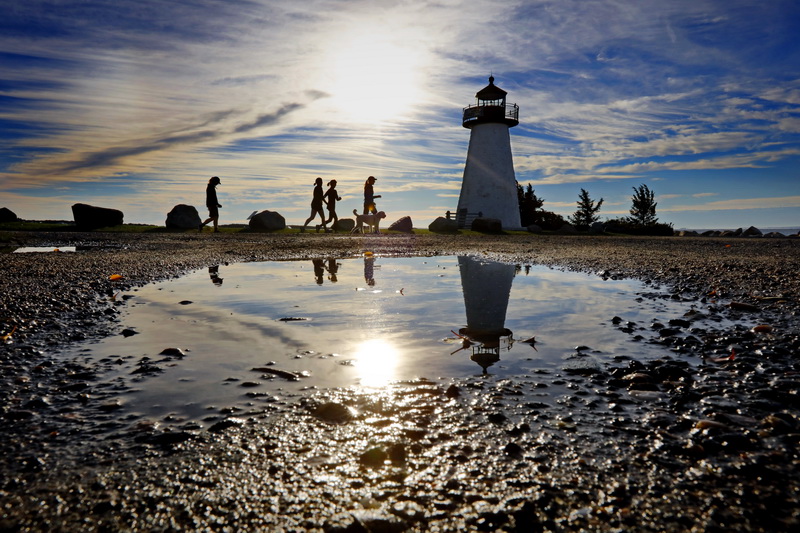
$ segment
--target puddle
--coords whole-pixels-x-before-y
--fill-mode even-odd
[[[558,373],[566,367],[601,365],[618,355],[642,360],[670,355],[668,348],[638,339],[629,329],[649,330],[649,323],[682,317],[690,305],[665,298],[641,297],[641,293],[656,294],[657,289],[634,280],[612,280],[537,266],[523,267],[465,257],[425,257],[403,258],[369,256],[361,258],[227,264],[130,292],[120,324],[130,331],[75,350],[73,354],[104,362],[123,389],[126,408],[147,416],[175,416],[195,420],[229,406],[268,402],[308,387],[380,387],[394,381],[418,378],[435,380],[489,374],[502,377],[533,376],[541,372]],[[184,355],[159,355],[166,348],[179,348]],[[290,372],[300,376],[296,382],[287,380]]]
[[[60,247],[50,246],[51,247],[43,246],[38,247],[23,247],[17,248],[11,253],[38,253],[61,252],[76,252],[77,248],[74,246],[64,246]]]

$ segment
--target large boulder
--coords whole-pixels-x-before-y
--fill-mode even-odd
[[[556,234],[563,235],[574,235],[578,234],[578,230],[574,226],[570,224],[563,224],[556,232]]]
[[[742,232],[742,236],[748,237],[753,236],[762,236],[762,232],[757,228],[753,226],[752,226]]]
[[[438,217],[430,224],[428,228],[431,232],[438,233],[454,233],[458,231],[458,223],[454,220],[443,217]]]
[[[410,216],[404,216],[389,226],[388,230],[398,231],[406,233],[413,233],[413,224]]]
[[[9,209],[5,207],[0,208],[0,223],[11,222],[16,222],[18,219],[17,215]]]
[[[472,231],[487,233],[502,233],[502,223],[499,219],[479,217],[473,220],[471,227]]]
[[[282,230],[286,227],[285,218],[277,212],[265,210],[256,214],[250,219],[249,224],[250,229],[254,231],[266,232]]]
[[[332,230],[339,232],[351,232],[355,226],[355,221],[351,218],[345,218],[343,219],[339,219],[333,226]]]
[[[81,203],[77,203],[72,206],[73,215],[76,226],[80,229],[90,230],[114,226],[122,225],[124,216],[122,211],[115,209],[94,206]]]
[[[534,224],[532,224],[527,227],[527,231],[534,234],[539,234],[543,233],[543,230],[541,226]]]
[[[168,229],[197,229],[202,222],[201,218],[197,210],[194,206],[183,204],[178,204],[168,213],[165,224]]]

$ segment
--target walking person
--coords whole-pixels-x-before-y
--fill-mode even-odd
[[[200,224],[198,229],[202,232],[203,228],[210,222],[213,222],[214,232],[218,232],[218,225],[219,213],[218,209],[222,207],[218,202],[216,191],[216,186],[220,184],[220,178],[214,175],[209,181],[206,190],[206,203],[209,213],[209,218]]]
[[[373,176],[369,176],[366,181],[364,187],[364,205],[363,214],[373,213],[377,212],[377,211],[374,199],[382,197],[379,195],[374,195],[374,191],[373,186],[377,179]]]
[[[322,188],[323,180],[319,176],[315,181],[315,185],[311,205],[311,215],[305,222],[300,232],[304,232],[307,225],[319,214],[322,224],[316,226],[317,233],[321,227],[325,228],[325,216],[323,210],[323,198],[324,194]]]
[[[337,180],[332,180],[327,184],[329,188],[328,188],[323,197],[328,209],[329,218],[324,222],[327,224],[333,221],[331,228],[334,229],[338,221],[338,217],[336,211],[336,202],[341,200],[336,190]]]

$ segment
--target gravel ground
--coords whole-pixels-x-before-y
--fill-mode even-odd
[[[0,375],[2,450],[0,486],[0,531],[258,531],[797,531],[800,526],[798,443],[800,439],[800,314],[800,239],[639,238],[574,236],[349,235],[32,233],[0,233],[0,244],[34,246],[80,246],[80,253],[1,254]],[[367,251],[387,255],[487,254],[497,259],[646,280],[668,288],[661,297],[695,302],[697,313],[662,325],[617,323],[622,332],[664,345],[664,358],[646,364],[622,355],[605,368],[504,378],[488,377],[399,383],[377,394],[354,390],[313,390],[258,407],[246,416],[223,412],[207,428],[123,418],[116,413],[115,386],[102,378],[104,369],[58,358],[59,347],[119,331],[124,299],[114,297],[128,289],[214,264],[259,260],[357,255]],[[549,404],[536,401],[537,395],[565,388],[570,391]],[[716,318],[732,319],[735,326],[719,330]]]

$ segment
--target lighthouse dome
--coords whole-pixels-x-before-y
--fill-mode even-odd
[[[507,92],[500,88],[494,85],[494,76],[489,76],[489,85],[488,85],[476,93],[476,98],[481,101],[502,101],[504,104]]]

